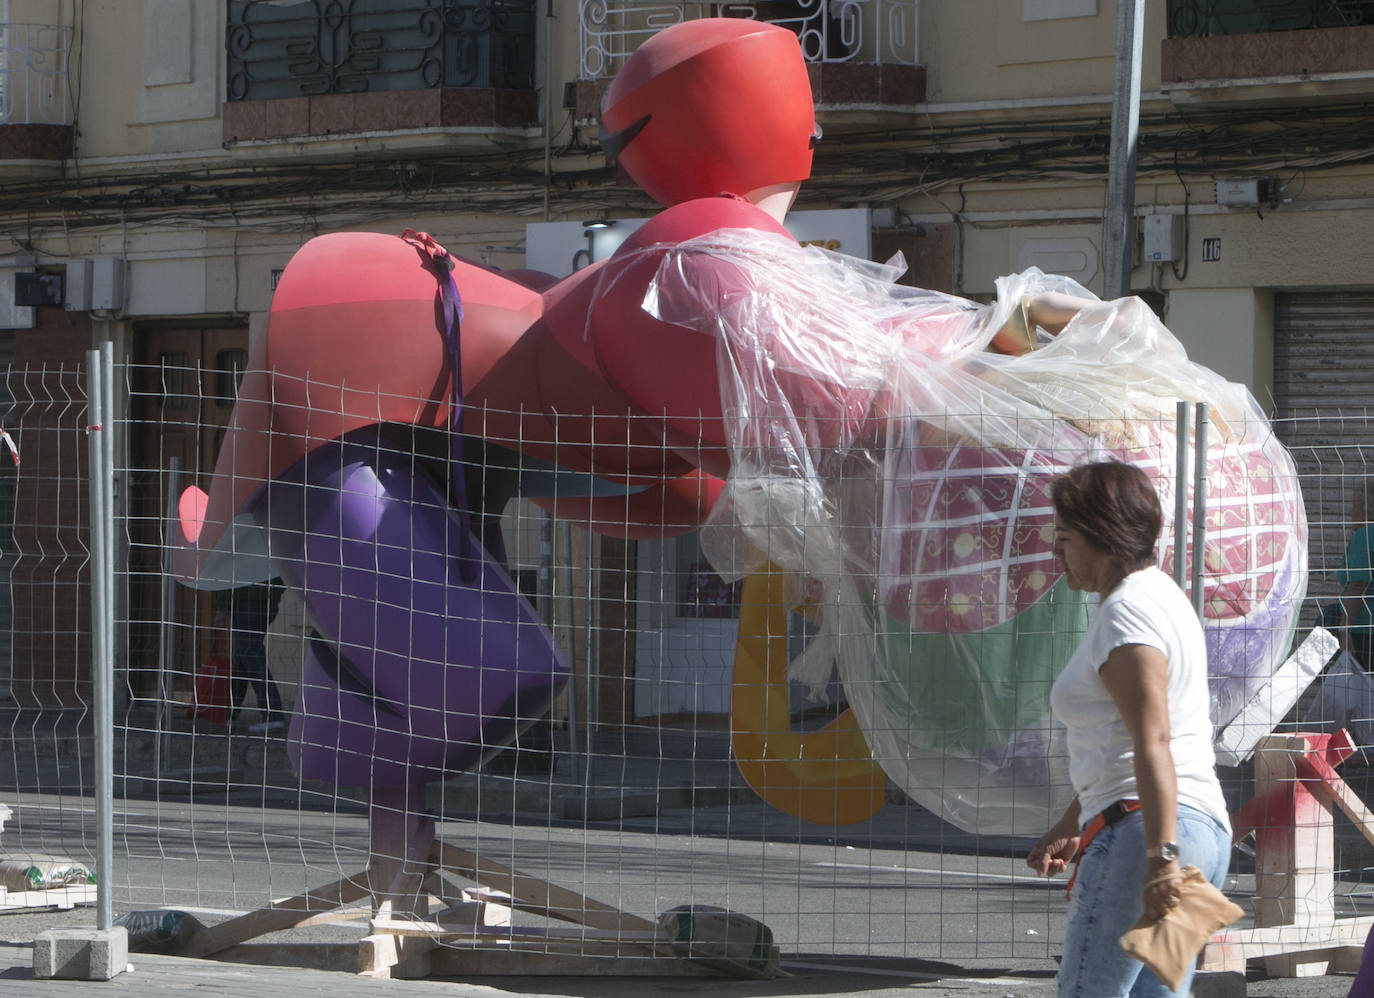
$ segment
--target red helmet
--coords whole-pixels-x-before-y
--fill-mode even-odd
[[[710,18],[681,22],[654,35],[630,56],[604,95],[601,116],[604,148],[654,200],[666,207],[692,199],[727,193],[742,194],[769,185],[802,182],[809,176],[814,142],[818,137],[808,72],[795,34],[766,22],[732,18]]]

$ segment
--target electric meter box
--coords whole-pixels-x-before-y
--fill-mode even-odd
[[[1183,247],[1182,242],[1182,226],[1180,216],[1169,214],[1153,214],[1143,216],[1143,257],[1145,262],[1152,263],[1172,262],[1181,259]]]

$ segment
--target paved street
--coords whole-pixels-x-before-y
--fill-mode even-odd
[[[566,822],[540,825],[452,820],[440,822],[440,837],[521,871],[647,917],[686,903],[712,904],[758,916],[773,930],[788,977],[759,983],[706,978],[624,978],[602,975],[491,977],[457,981],[376,981],[323,971],[242,966],[138,954],[130,957],[135,970],[103,985],[32,981],[29,942],[45,927],[94,925],[95,909],[0,916],[0,975],[4,994],[60,995],[136,989],[144,994],[369,995],[407,989],[407,994],[612,996],[686,994],[721,996],[929,994],[994,998],[1052,995],[1055,952],[1064,917],[1062,882],[1040,882],[1026,873],[1013,840],[977,840],[953,831],[917,809],[890,807],[850,839],[781,816],[760,804],[733,803],[620,820],[616,829]],[[190,911],[207,924],[361,869],[366,864],[366,829],[363,815],[224,805],[132,801],[117,803],[115,910],[171,906]],[[72,800],[29,794],[12,801],[26,843],[57,854],[86,855],[93,843],[94,827],[74,819]],[[1248,996],[1344,996],[1349,976],[1268,981],[1253,971]],[[298,944],[350,943],[368,931],[364,918],[283,932],[268,941]],[[1370,911],[1357,887],[1343,886],[1347,914]],[[1242,901],[1253,889],[1250,876],[1240,873],[1231,887]]]

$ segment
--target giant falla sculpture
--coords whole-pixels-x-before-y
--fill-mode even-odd
[[[1048,705],[1048,687],[1080,637],[1089,605],[1066,588],[1052,554],[1051,478],[1077,463],[1111,455],[1143,466],[1173,510],[1176,400],[1207,401],[1214,417],[1208,445],[1204,607],[1216,721],[1227,722],[1287,655],[1306,580],[1306,523],[1292,463],[1246,390],[1189,361],[1178,341],[1138,299],[1101,302],[1072,282],[1033,271],[1002,280],[992,306],[896,285],[900,270],[796,245],[780,221],[810,169],[817,129],[806,69],[794,34],[758,21],[711,19],[676,24],[647,41],[614,79],[603,104],[603,146],[663,209],[609,258],[555,282],[526,282],[453,258],[424,234],[333,233],[305,243],[280,278],[265,333],[256,339],[210,491],[184,495],[178,573],[189,585],[214,586],[279,576],[302,593],[314,631],[288,746],[300,776],[369,788],[375,806],[409,814],[427,780],[474,768],[544,711],[569,674],[566,661],[505,570],[497,517],[511,495],[526,493],[552,512],[619,536],[660,537],[700,528],[712,564],[728,578],[767,574],[771,599],[805,606],[817,634],[792,676],[823,686],[836,668],[850,709],[828,744],[863,758],[816,757],[805,736],[776,731],[769,764],[742,758],[742,768],[821,791],[805,799],[760,789],[769,800],[818,820],[860,820],[882,803],[880,771],[922,804],[967,829],[1039,832],[1071,793]],[[765,700],[738,689],[732,723],[739,746],[765,743]],[[1076,314],[1053,335],[1025,320],[1028,305],[1050,294],[1073,299]],[[778,673],[741,663],[750,682],[780,682]],[[1167,540],[1158,555],[1167,570],[1175,555]]]

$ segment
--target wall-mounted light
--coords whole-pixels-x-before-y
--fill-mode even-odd
[[[595,241],[597,232],[610,228],[615,225],[615,220],[603,217],[583,222],[583,231],[587,241],[587,246],[585,250],[578,250],[574,255],[572,265],[574,271],[595,262]]]

